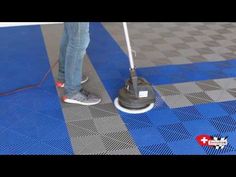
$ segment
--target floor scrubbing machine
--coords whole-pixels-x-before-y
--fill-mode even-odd
[[[136,72],[136,68],[134,64],[134,62],[132,50],[130,42],[129,33],[128,29],[127,22],[123,22],[123,26],[125,35],[126,42],[127,44],[129,57],[130,67],[130,77],[126,82],[124,87],[120,89],[119,94],[119,96],[115,99],[114,103],[116,108],[121,111],[126,113],[133,114],[141,114],[150,111],[154,106],[156,98],[156,93],[151,84],[147,82],[144,78],[140,77],[137,76]]]

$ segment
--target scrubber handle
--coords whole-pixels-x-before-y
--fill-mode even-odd
[[[127,44],[129,57],[130,67],[131,70],[135,70],[134,60],[133,57],[132,50],[130,42],[129,33],[128,29],[127,22],[123,22],[124,31],[125,35],[126,42]]]

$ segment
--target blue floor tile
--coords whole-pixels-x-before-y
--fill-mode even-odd
[[[170,110],[154,110],[152,111],[151,111],[147,113],[149,118],[153,124],[155,126],[169,124],[178,123],[179,121],[175,114]]]
[[[210,118],[223,116],[227,116],[229,114],[225,111],[224,111],[220,105],[221,104],[215,103],[209,103],[211,104],[206,104],[196,105],[195,108],[206,118]]]
[[[190,133],[194,138],[198,136],[198,135],[207,134],[211,135],[220,133],[215,128],[215,127],[211,125],[211,123],[207,120],[195,120],[193,121],[184,122],[183,124],[184,126]]]
[[[162,137],[162,136],[156,128],[151,127],[149,128],[145,128],[141,129],[131,130],[130,131],[131,134],[134,139],[135,143],[139,146],[146,146],[151,145],[164,143],[165,142],[163,138]]]
[[[167,144],[159,144],[155,145],[145,146],[139,147],[139,149],[143,155],[172,155],[174,154],[171,149]]]
[[[189,139],[181,141],[173,142],[168,143],[168,145],[174,154],[183,155],[206,155],[206,153],[201,146],[198,145],[197,141],[196,141],[193,139]]]
[[[57,93],[52,73],[50,73],[45,83],[39,88],[32,89],[15,94],[11,96],[0,98],[0,124],[7,129],[0,134],[1,143],[0,154],[27,154],[27,152],[36,143],[38,149],[37,154],[46,154],[48,151],[42,143],[38,143],[43,139],[45,140],[60,139],[65,139],[61,143],[57,143],[57,148],[64,147],[71,150],[66,152],[71,155],[72,149],[71,144],[67,144],[70,139],[67,130],[59,99]],[[0,50],[0,73],[1,77],[0,82],[1,87],[0,92],[3,92],[27,85],[35,84],[41,81],[46,72],[50,69],[50,66],[47,53],[40,26],[26,26],[22,27],[0,28],[1,45]],[[5,46],[12,46],[10,47],[3,47]]]

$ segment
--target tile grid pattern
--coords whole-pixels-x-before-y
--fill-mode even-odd
[[[146,67],[171,64],[186,64],[199,62],[227,60],[236,58],[236,23],[128,23],[133,48],[136,52],[135,64],[139,67]],[[103,23],[104,25],[114,38],[121,46],[124,51],[127,51],[121,23]]]
[[[222,102],[236,100],[235,87],[236,89],[236,80],[232,78],[228,78],[226,79],[218,79],[205,81],[191,82],[182,83],[165,85],[161,85],[156,87],[163,100],[165,101],[170,108],[186,107],[189,106],[200,104],[216,102]]]

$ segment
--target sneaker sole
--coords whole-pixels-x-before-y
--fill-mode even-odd
[[[101,99],[97,102],[93,103],[86,103],[75,100],[67,99],[63,100],[65,103],[74,104],[76,104],[86,106],[91,106],[99,104],[102,100]]]

